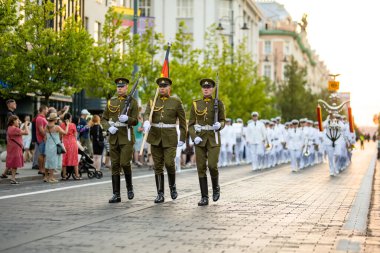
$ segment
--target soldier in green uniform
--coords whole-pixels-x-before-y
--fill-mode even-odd
[[[181,146],[185,143],[186,129],[186,123],[185,112],[181,100],[176,97],[170,96],[170,93],[172,81],[168,78],[163,77],[157,79],[156,82],[159,86],[159,96],[156,100],[155,108],[152,108],[153,104],[153,98],[148,104],[144,116],[144,122],[143,126],[146,134],[149,130],[147,142],[151,144],[151,152],[154,163],[155,179],[158,194],[154,202],[156,203],[160,203],[164,202],[164,172],[163,167],[165,166],[167,170],[169,186],[172,199],[176,199],[178,194],[177,193],[175,181],[176,172],[175,167],[175,158],[177,146]],[[176,127],[177,118],[179,122],[180,137],[179,140]],[[152,122],[149,121],[149,116],[152,109],[153,109],[152,120]]]
[[[203,79],[199,82],[202,88],[203,98],[194,101],[191,110],[188,128],[190,135],[194,142],[198,175],[201,193],[201,199],[198,205],[201,206],[208,205],[208,198],[207,167],[209,168],[212,183],[213,193],[213,201],[217,201],[220,195],[219,178],[219,174],[217,165],[220,151],[220,130],[225,126],[225,119],[224,104],[218,99],[218,119],[214,122],[215,114],[214,103],[215,101],[212,97],[215,85],[215,81],[211,79]]]
[[[117,78],[115,82],[117,86],[117,94],[108,101],[107,105],[102,118],[102,125],[110,134],[109,142],[110,146],[111,167],[112,173],[112,181],[113,195],[109,202],[110,203],[114,203],[121,202],[120,189],[120,175],[121,169],[123,169],[126,181],[126,186],[128,193],[128,199],[133,199],[134,195],[132,181],[132,176],[131,163],[133,151],[134,137],[133,127],[138,123],[138,106],[137,102],[133,97],[126,113],[122,114],[125,106],[125,102],[127,95],[129,80],[125,78]]]

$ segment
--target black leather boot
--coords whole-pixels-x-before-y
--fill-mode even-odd
[[[163,203],[164,201],[164,174],[158,174],[160,175],[155,175],[155,176],[157,191],[158,194],[155,200],[154,199],[154,203]]]
[[[175,181],[176,179],[176,175],[174,174],[169,174],[168,172],[168,178],[170,191],[171,197],[173,200],[177,198],[178,197],[178,193],[177,193]]]
[[[202,177],[204,178],[199,178],[199,181],[201,193],[201,199],[198,203],[198,206],[204,206],[209,204],[208,199],[208,188],[207,177]]]
[[[134,194],[132,182],[132,174],[125,174],[126,185],[128,197],[129,200],[132,200],[134,198]]]
[[[213,202],[218,201],[218,200],[220,196],[220,187],[218,182],[219,180],[218,181],[218,176],[214,177],[211,177],[212,182],[213,194]]]
[[[110,198],[109,203],[116,203],[121,202],[120,189],[120,175],[112,175],[112,181],[113,191],[113,195],[111,199]]]

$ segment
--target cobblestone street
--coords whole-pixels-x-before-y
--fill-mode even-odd
[[[60,183],[42,191],[39,186],[31,184],[23,184],[18,188],[9,189],[10,185],[0,185],[1,220],[0,225],[0,252],[79,252],[380,252],[380,239],[378,217],[379,208],[378,203],[371,206],[378,209],[371,211],[373,219],[370,223],[371,233],[367,233],[367,219],[372,189],[372,179],[376,162],[374,145],[368,145],[365,151],[355,150],[351,167],[337,177],[329,177],[327,163],[302,170],[298,173],[292,173],[288,164],[273,169],[260,172],[252,172],[250,166],[229,167],[220,169],[221,181],[221,199],[205,207],[198,207],[197,203],[200,197],[197,175],[194,169],[184,171],[178,175],[177,187],[179,192],[179,199],[171,201],[166,183],[166,203],[154,205],[155,191],[154,178],[151,171],[137,176],[134,181],[135,199],[131,201],[127,200],[125,187],[122,192],[122,203],[110,205],[107,200],[111,195],[111,184],[108,178],[95,182],[82,182],[80,186]],[[376,196],[371,199],[378,201],[378,191]],[[32,195],[16,195],[27,192]],[[378,188],[378,181],[373,184]]]

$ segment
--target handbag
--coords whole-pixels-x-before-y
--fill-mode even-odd
[[[101,128],[99,124],[98,126],[97,130],[98,128],[97,135],[97,141],[99,145],[100,146],[104,146],[104,137],[103,140],[99,140],[102,138],[99,138],[104,136],[100,134],[100,128]]]
[[[56,144],[57,152],[58,155],[66,153],[66,151],[65,147],[62,142],[56,143],[49,129],[47,128],[52,139],[55,144]]]

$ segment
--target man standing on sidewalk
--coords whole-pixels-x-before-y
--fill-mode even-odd
[[[38,163],[39,167],[39,172],[44,175],[44,181],[48,180],[47,179],[47,172],[45,172],[45,140],[44,142],[45,135],[45,128],[47,124],[46,116],[48,112],[48,107],[45,105],[41,105],[39,109],[39,112],[36,118],[36,124],[35,122],[36,128],[37,147],[39,151]]]
[[[159,87],[159,95],[153,109],[153,99],[148,104],[144,116],[144,133],[148,132],[147,142],[151,144],[151,151],[154,163],[155,176],[157,191],[157,196],[154,202],[156,203],[160,203],[164,202],[164,172],[163,168],[165,164],[167,171],[170,191],[172,199],[176,199],[178,194],[176,189],[175,178],[176,174],[175,161],[177,147],[181,147],[185,143],[186,133],[186,121],[185,112],[181,100],[176,97],[170,96],[172,82],[170,78],[163,77],[157,79],[156,82]],[[179,121],[179,128],[180,134],[179,139],[177,133],[176,126],[177,118]],[[150,111],[153,110],[152,119],[152,123],[149,122]]]
[[[128,194],[128,199],[130,200],[134,198],[134,194],[132,182],[132,174],[131,163],[133,152],[133,147],[135,140],[133,128],[137,123],[138,119],[138,106],[137,102],[133,97],[126,113],[121,115],[125,106],[125,102],[127,95],[129,80],[125,78],[117,78],[115,82],[117,86],[117,96],[112,97],[108,102],[102,118],[102,124],[104,129],[110,133],[110,138],[109,138],[111,162],[112,178],[113,195],[109,202],[110,203],[116,203],[121,202],[120,187],[120,176],[121,168],[124,172],[126,182],[126,186]]]
[[[189,121],[189,133],[195,144],[196,161],[201,192],[201,199],[198,205],[201,206],[208,205],[208,189],[207,176],[206,172],[208,167],[210,172],[213,191],[213,201],[217,201],[220,195],[218,161],[221,143],[220,133],[219,131],[225,126],[225,121],[224,104],[218,99],[218,117],[214,122],[215,112],[214,103],[215,101],[212,97],[215,85],[215,81],[211,79],[201,79],[200,84],[202,88],[203,98],[194,101],[191,109]]]

